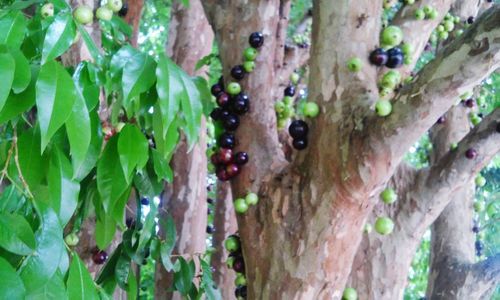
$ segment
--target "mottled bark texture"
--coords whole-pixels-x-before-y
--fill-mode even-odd
[[[250,299],[339,299],[347,279],[362,235],[361,230],[380,191],[395,171],[407,149],[431,127],[435,121],[451,107],[459,95],[479,82],[500,65],[500,8],[488,12],[460,38],[439,54],[395,100],[393,114],[385,118],[377,117],[370,108],[377,99],[377,70],[366,61],[369,52],[378,45],[382,1],[345,1],[314,0],[312,42],[310,65],[310,99],[321,105],[321,114],[310,123],[309,148],[294,157],[293,164],[285,160],[276,135],[276,121],[269,94],[278,81],[276,66],[277,52],[283,51],[278,42],[280,24],[288,1],[242,1],[208,0],[203,3],[218,42],[225,72],[241,61],[241,53],[247,45],[247,36],[254,31],[262,31],[267,39],[258,57],[256,70],[242,84],[252,100],[252,110],[238,129],[239,149],[248,151],[251,159],[238,178],[232,182],[235,198],[250,191],[260,192],[260,204],[237,219],[243,244]],[[491,131],[493,122],[483,125],[464,141],[455,153],[446,155],[435,168],[419,175],[414,184],[429,185],[429,194],[451,192],[455,183],[472,178],[472,173],[490,157],[499,137]],[[413,228],[421,222],[429,225],[440,214],[426,209],[442,210],[447,203],[420,204],[413,193],[410,201],[397,205],[406,205],[405,213],[393,215],[403,240],[415,235],[415,250],[419,238]],[[365,66],[359,73],[350,73],[345,64],[352,56],[364,59]],[[480,143],[478,159],[465,162],[462,155],[470,144]],[[450,171],[439,180],[439,171]],[[437,184],[428,184],[434,180],[443,186],[440,190]]]
[[[163,206],[160,213],[160,218],[170,214],[176,223],[177,237],[174,253],[189,256],[205,252],[207,217],[207,199],[206,182],[207,171],[206,148],[206,133],[205,122],[203,119],[198,142],[189,153],[186,138],[182,138],[172,159],[171,166],[174,172],[174,180],[172,184],[166,186],[163,200]],[[177,64],[183,68],[189,75],[201,74],[202,70],[195,73],[195,66],[197,61],[211,52],[213,41],[213,33],[208,23],[199,0],[190,0],[188,8],[183,6],[179,1],[173,3],[167,52]],[[156,272],[155,299],[180,299],[180,294],[172,293],[167,291],[172,285],[173,274],[167,272],[159,263]]]
[[[127,23],[132,27],[132,35],[130,39],[130,43],[131,43],[133,47],[137,47],[138,36],[139,34],[140,22],[142,14],[142,10],[144,5],[144,0],[130,0],[126,2],[128,8],[128,12],[124,18]]]
[[[237,224],[236,217],[233,205],[233,198],[231,192],[231,188],[229,183],[225,183],[219,182],[217,185],[216,204],[214,218],[214,224],[215,232],[213,235],[212,243],[215,250],[211,257],[211,265],[214,269],[213,276],[214,281],[220,290],[222,295],[222,299],[232,299],[234,296],[234,292],[235,288],[234,281],[236,277],[234,271],[226,266],[226,261],[228,257],[229,253],[224,247],[224,241],[226,237],[237,232]]]

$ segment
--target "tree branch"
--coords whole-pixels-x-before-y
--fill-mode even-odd
[[[452,43],[439,54],[436,59],[427,65],[418,76],[412,85],[404,89],[394,102],[392,116],[381,118],[374,115],[365,120],[369,137],[364,145],[366,155],[373,156],[376,160],[389,161],[390,163],[384,166],[378,166],[388,169],[383,172],[378,171],[379,176],[390,176],[392,170],[401,160],[406,150],[433,125],[437,119],[449,109],[463,92],[467,91],[477,84],[500,66],[500,7],[498,5],[488,11],[471,27],[467,33]]]

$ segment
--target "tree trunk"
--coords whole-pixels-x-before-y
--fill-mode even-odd
[[[139,34],[140,22],[142,14],[142,10],[144,5],[144,0],[129,0],[127,4],[128,6],[128,11],[125,17],[125,21],[133,28],[131,39],[130,37],[130,42],[133,47],[137,47],[138,36]]]
[[[206,247],[207,205],[206,200],[207,196],[206,185],[207,170],[206,149],[206,133],[205,123],[203,119],[198,142],[188,154],[187,141],[182,138],[172,159],[171,165],[174,172],[174,181],[172,185],[167,185],[163,200],[164,206],[161,210],[160,217],[164,217],[168,214],[172,216],[176,224],[177,238],[174,253],[190,257],[204,252]],[[202,70],[195,72],[195,66],[197,61],[211,52],[213,40],[213,34],[204,15],[200,0],[194,0],[189,2],[189,9],[178,2],[173,3],[167,52],[179,66],[183,68],[189,75],[202,74]],[[162,265],[157,263],[155,285],[155,299],[180,299],[179,294],[166,291],[172,286],[172,274],[166,272]]]
[[[219,182],[217,185],[217,191],[216,204],[214,218],[214,224],[215,232],[213,235],[213,241],[212,241],[215,251],[211,257],[211,265],[214,269],[213,278],[217,286],[221,291],[222,299],[232,299],[234,296],[234,290],[235,288],[234,281],[236,277],[234,271],[226,266],[226,261],[229,254],[224,247],[224,242],[226,237],[238,231],[235,213],[233,205],[233,199],[229,183],[225,183]]]

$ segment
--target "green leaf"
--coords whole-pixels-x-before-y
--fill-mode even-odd
[[[127,290],[128,288],[128,281],[129,273],[131,265],[131,259],[126,254],[122,253],[122,254],[119,258],[115,267],[115,276],[118,284],[122,289]]]
[[[148,160],[148,152],[149,144],[144,135],[137,126],[130,124],[126,124],[119,133],[118,146],[118,151],[121,164],[126,179],[130,179],[135,167],[139,170],[144,167]]]
[[[85,162],[86,155],[90,146],[91,138],[91,125],[90,116],[83,96],[80,89],[77,86],[77,96],[70,116],[66,122],[66,128],[71,150],[71,154],[73,167],[75,173],[73,177],[76,177],[77,170],[79,170]]]
[[[212,53],[210,54],[205,56],[199,60],[198,61],[195,66],[195,71],[197,71],[200,69],[205,66],[209,66],[211,64],[212,60],[216,58],[217,56],[216,54]]]
[[[177,66],[164,54],[160,54],[156,71],[157,81],[156,87],[159,100],[158,102],[160,111],[158,112],[161,117],[163,137],[164,138],[169,128],[180,108],[180,98],[182,94],[182,82],[177,78],[176,73],[173,69]],[[157,109],[155,106],[155,114]]]
[[[127,112],[131,112],[131,100],[147,90],[155,83],[156,79],[154,71],[156,67],[156,63],[150,56],[143,53],[137,53],[129,59],[123,69],[122,78],[122,84],[124,99],[124,105]]]
[[[72,261],[70,266],[68,279],[67,284],[69,299],[73,300],[80,299],[84,300],[95,299],[99,299],[95,285],[93,280],[89,272],[79,257],[77,253],[73,252],[72,257]]]
[[[124,244],[120,243],[115,250],[99,273],[96,280],[96,283],[102,286],[104,282],[111,280],[115,278],[115,270],[118,260],[121,256],[123,252],[123,245]]]
[[[9,185],[4,188],[4,189],[0,195],[0,212],[13,212],[18,210],[25,202],[25,200],[22,195],[20,191],[13,185]]]
[[[79,183],[72,180],[72,167],[67,157],[56,147],[54,147],[52,153],[48,174],[48,184],[52,208],[58,213],[62,226],[66,225],[76,210],[80,188]]]
[[[150,161],[145,169],[141,172],[137,173],[134,177],[134,185],[138,190],[140,195],[144,197],[151,198],[151,199],[159,195],[162,191],[164,187],[163,182],[159,181],[153,169],[154,168],[152,162]]]
[[[99,96],[100,90],[95,78],[92,78],[91,74],[96,67],[88,62],[84,61],[77,66],[73,75],[73,80],[74,80],[77,91],[82,94],[85,100],[87,108],[90,111],[94,109],[97,105],[99,101]]]
[[[159,108],[158,104],[154,106],[153,119],[153,129],[155,140],[156,148],[163,158],[169,161],[174,152],[179,139],[178,124],[177,119],[170,123],[170,127],[168,127],[165,133],[163,131],[164,129],[162,125],[162,114]]]
[[[14,10],[9,13],[1,18],[0,19],[0,44],[5,44],[14,49],[19,49],[23,41],[27,24],[27,20],[26,19],[21,11]]]
[[[108,212],[112,211],[115,204],[126,190],[128,187],[127,179],[126,181],[123,170],[121,166],[120,160],[117,148],[118,140],[118,136],[113,136],[107,143],[103,153],[97,164],[97,184],[99,193],[102,199],[102,202],[106,211]]]
[[[133,300],[137,299],[137,280],[133,269],[131,268],[129,272],[128,280],[127,299],[129,300]]]
[[[63,280],[63,276],[59,270],[58,270],[50,280],[42,287],[31,292],[27,295],[26,300],[52,299],[64,300],[68,299],[68,295],[66,291],[66,287]]]
[[[212,273],[211,268],[209,263],[202,259],[200,259],[200,263],[202,271],[202,280],[201,285],[205,291],[205,293],[207,300],[221,300],[222,298],[221,292],[217,289],[215,284],[212,278]]]
[[[40,147],[40,134],[38,129],[31,129],[22,133],[22,135],[18,137],[18,155],[19,165],[24,178],[30,188],[34,188],[38,184],[39,184],[45,175],[44,165],[42,160],[42,156],[39,151]]]
[[[36,85],[36,99],[38,118],[40,124],[41,134],[41,149],[42,153],[53,135],[65,122],[71,114],[73,105],[77,94],[72,79],[63,67],[57,62],[51,61],[44,64],[41,68]]]
[[[15,62],[15,69],[14,78],[12,84],[12,89],[15,94],[18,94],[23,91],[27,88],[31,81],[31,71],[29,63],[26,58],[20,50],[14,50],[10,52]]]
[[[35,103],[35,92],[36,76],[39,70],[35,67],[31,69],[31,81],[28,87],[24,91],[19,94],[15,94],[14,92],[11,92],[2,110],[0,110],[0,124],[10,120],[14,118],[23,112],[28,111]]]
[[[37,244],[36,247],[36,255],[32,255],[27,257],[21,269],[21,277],[28,291],[33,291],[45,285],[55,273],[64,250],[63,231],[56,213],[50,208],[43,207],[41,214],[41,227],[38,231],[36,237]],[[42,202],[37,204],[42,207]]]
[[[4,213],[0,213],[0,246],[13,253],[20,255],[28,255],[33,253],[35,248],[35,236],[29,224],[24,217],[16,214]]]
[[[100,120],[98,116],[97,111],[93,110],[95,111],[90,112],[91,138],[90,143],[83,162],[78,165],[73,160],[73,178],[79,181],[86,177],[95,166],[101,152],[102,140],[102,135],[100,127]]]
[[[0,83],[1,81],[0,88],[0,111],[5,104],[10,92],[14,78],[15,68],[15,61],[13,56],[8,52],[0,52]]]
[[[123,69],[128,62],[134,55],[138,55],[140,53],[136,49],[129,45],[126,45],[116,52],[113,56],[110,63],[110,74],[112,78],[114,78],[121,74]]]
[[[24,299],[26,291],[23,283],[16,271],[4,258],[0,257],[0,299]]]
[[[160,248],[161,260],[163,265],[168,272],[172,271],[174,267],[172,262],[170,256],[175,246],[176,236],[176,231],[175,222],[171,216],[169,214],[164,218],[160,218],[160,229],[164,232],[165,236],[165,240],[161,244]]]
[[[112,216],[106,214],[96,219],[95,234],[96,243],[99,249],[104,249],[113,241],[116,230],[116,223]]]
[[[173,181],[173,172],[171,168],[166,159],[162,157],[162,155],[155,149],[151,149],[151,155],[153,159],[154,169],[154,170],[156,174],[159,179],[165,180],[170,183]]]
[[[91,55],[94,62],[100,63],[102,59],[102,57],[101,53],[99,49],[92,38],[86,30],[82,25],[78,24],[77,27],[86,46],[89,51],[90,55]]]
[[[183,128],[187,138],[189,151],[190,151],[196,142],[197,142],[200,128],[202,112],[203,108],[201,103],[200,96],[198,89],[191,79],[182,69],[178,68],[177,71],[180,75],[184,88],[183,96],[181,98],[181,106],[185,122]]]
[[[16,1],[9,6],[9,10],[21,10],[26,8],[32,5],[33,4],[41,2],[41,0],[32,0],[24,1],[20,0],[22,1]]]
[[[54,20],[49,27],[45,36],[42,52],[42,58],[41,63],[43,64],[48,61],[52,60],[61,55],[72,45],[75,38],[75,25],[72,18],[71,14],[67,13],[63,13],[56,16]]]
[[[198,77],[193,78],[193,82],[194,82],[199,92],[202,103],[203,109],[203,114],[207,117],[208,117],[215,106],[214,100],[213,102],[212,100],[212,96],[209,88],[208,83],[204,78],[198,76]]]
[[[188,263],[182,256],[177,259],[180,261],[180,271],[174,273],[174,285],[175,289],[185,296],[188,295],[191,289],[192,283],[193,277],[194,279],[195,269],[194,263]]]

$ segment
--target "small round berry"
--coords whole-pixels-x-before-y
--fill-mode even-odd
[[[121,17],[125,17],[127,15],[128,11],[128,4],[126,3],[124,3],[122,7],[118,13],[119,16]]]
[[[473,24],[475,20],[476,19],[472,16],[471,16],[467,18],[467,24]]]
[[[239,117],[235,114],[231,114],[233,113],[230,114],[222,119],[222,123],[225,130],[231,131],[235,131],[238,127],[240,123]]]
[[[219,107],[215,107],[210,114],[210,116],[212,119],[216,121],[221,119],[223,111],[223,109]]]
[[[213,96],[217,97],[220,93],[224,91],[224,88],[222,84],[218,83],[214,84],[211,88],[211,92]]]
[[[215,229],[213,225],[208,225],[206,228],[206,233],[209,234],[213,234],[215,231]]]
[[[240,93],[241,92],[241,88],[240,84],[239,84],[235,82],[231,82],[227,87],[227,93],[230,95],[234,96]]]
[[[297,150],[303,150],[307,148],[308,142],[306,138],[296,138],[298,139],[294,139],[292,143],[293,147]]]
[[[240,286],[235,289],[235,297],[238,299],[246,299],[247,297],[247,286]]]
[[[286,87],[284,91],[284,96],[294,97],[292,96],[294,96],[296,91],[294,86],[292,85],[290,85]]]
[[[471,159],[475,159],[473,158],[477,157],[477,151],[475,149],[471,148],[470,148],[466,150],[465,154],[466,158]]]
[[[244,114],[249,111],[250,107],[250,103],[248,95],[245,94],[245,93],[241,93],[234,97],[234,98],[232,103],[231,104],[232,111],[237,114],[240,115]]]
[[[244,165],[248,162],[249,158],[247,153],[245,152],[237,152],[234,159],[236,163],[237,164],[241,166]]]
[[[358,72],[362,69],[363,65],[363,63],[361,59],[356,57],[355,58],[351,58],[347,63],[347,67],[349,71],[354,72]]]
[[[255,32],[251,34],[249,38],[249,43],[252,47],[257,49],[259,48],[263,45],[264,41],[264,37],[262,33],[260,32]]]
[[[289,129],[289,133],[292,138],[297,139],[304,138],[307,136],[309,128],[308,127],[307,123],[302,120],[295,120],[290,123]]]
[[[231,163],[233,160],[233,153],[231,149],[224,148],[220,148],[216,156],[216,162],[213,163],[216,164],[223,164],[225,165]]]
[[[217,178],[221,181],[226,181],[230,179],[225,169],[226,168],[222,168],[218,170],[217,170],[216,174]]]
[[[317,116],[319,113],[319,106],[314,102],[306,102],[303,107],[303,113],[305,117],[313,118]]]
[[[476,225],[472,227],[472,231],[475,233],[478,233],[480,230],[478,226]]]
[[[92,23],[93,19],[93,12],[91,8],[89,6],[85,5],[80,5],[82,6],[77,7],[74,12],[73,14],[76,21],[81,24],[88,24]]]
[[[230,100],[230,96],[226,93],[225,92],[221,92],[217,97],[216,102],[217,100],[217,104],[221,107],[225,107],[229,104]]]
[[[238,165],[234,163],[231,163],[226,166],[226,172],[229,178],[232,178],[239,174],[240,170]]]
[[[371,52],[369,59],[372,64],[378,66],[382,66],[386,64],[388,60],[388,56],[387,51],[382,48],[378,48]]]
[[[51,3],[47,3],[43,5],[41,9],[41,14],[43,18],[45,18],[50,17],[54,15],[54,5]]]
[[[237,65],[232,68],[230,73],[233,78],[238,81],[241,80],[245,77],[245,73],[246,73],[244,68],[243,65]]]
[[[143,197],[141,200],[141,204],[144,205],[149,205],[149,201],[148,198]]]
[[[224,132],[219,138],[219,146],[223,148],[233,149],[235,147],[236,141],[235,137],[232,133],[226,132]]]
[[[401,49],[397,47],[388,50],[388,60],[385,65],[389,68],[398,68],[403,64],[404,60],[404,56]]]
[[[233,263],[233,270],[236,272],[240,273],[244,273],[245,269],[245,264],[243,258],[244,257],[239,256],[237,257],[236,257]],[[245,203],[246,206],[246,204],[243,199],[240,199],[244,201],[241,203]],[[247,208],[248,210],[248,205]]]
[[[96,17],[101,20],[105,21],[109,21],[111,20],[113,15],[113,11],[112,10],[105,6],[100,6],[96,11]]]
[[[446,118],[445,116],[441,116],[437,121],[438,124],[444,124],[446,122]]]
[[[243,63],[243,67],[246,73],[252,73],[255,68],[255,62],[253,61],[246,61]]]
[[[241,198],[239,198],[235,200],[233,204],[234,207],[236,212],[241,214],[246,212],[248,209],[249,208],[247,203],[246,203],[245,199]],[[240,265],[236,266],[238,261],[239,261],[237,257],[234,262],[233,267],[234,271],[242,273],[244,270],[244,264],[242,258],[241,260],[241,264],[243,265]]]
[[[469,108],[473,108],[475,104],[475,101],[471,98],[468,99],[464,101],[464,105]]]
[[[258,53],[256,49],[251,47],[245,49],[243,54],[244,56],[245,61],[254,61],[256,58]]]
[[[94,252],[92,256],[92,259],[95,264],[102,264],[107,260],[108,256],[108,254],[103,250],[99,250],[95,252]]]
[[[214,199],[210,198],[207,198],[207,203],[210,204],[214,204],[215,203]]]

